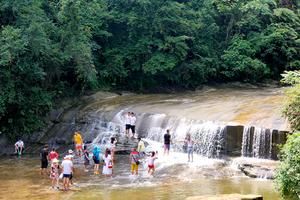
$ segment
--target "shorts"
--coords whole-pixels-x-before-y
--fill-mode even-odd
[[[154,165],[148,165],[149,170],[150,169],[154,169]]]
[[[188,154],[192,154],[193,152],[193,147],[188,147],[187,152]]]
[[[48,160],[41,160],[41,168],[47,168],[48,166]]]
[[[135,134],[135,125],[131,125],[130,128],[133,134],[134,132]]]
[[[170,150],[170,144],[164,144],[164,148],[168,150]]]
[[[138,171],[138,165],[136,163],[132,163],[131,166],[131,171],[133,172],[134,171]]]
[[[67,178],[71,179],[72,174],[63,174],[64,179],[65,178]]]
[[[81,144],[77,144],[75,145],[76,149],[77,150],[82,150],[82,145]]]
[[[130,124],[126,124],[125,127],[126,130],[128,130],[132,127],[131,126]]]
[[[94,164],[100,164],[100,160],[94,159],[93,158]]]

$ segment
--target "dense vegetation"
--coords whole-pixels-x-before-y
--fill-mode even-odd
[[[286,72],[283,76],[283,82],[293,86],[286,91],[288,99],[285,106],[284,114],[288,119],[291,125],[292,130],[296,132],[289,136],[288,140],[281,150],[281,157],[280,155],[281,163],[279,169],[276,176],[276,181],[280,192],[284,199],[300,199],[300,136],[300,75],[300,71],[294,71],[290,72]]]
[[[257,82],[267,79],[278,79],[284,70],[300,69],[300,57],[299,53],[300,43],[299,35],[300,31],[298,0],[154,0],[11,0],[0,0],[0,128],[2,132],[13,137],[31,132],[42,126],[42,117],[53,105],[54,99],[72,95],[82,95],[86,90],[97,89],[125,89],[142,91],[149,88],[162,87],[173,87],[194,88],[204,83],[212,81],[216,82],[235,81]]]
[[[291,71],[284,74],[283,73],[283,77],[282,82],[285,83],[292,85],[292,87],[286,90],[287,100],[285,104],[284,114],[287,119],[289,120],[292,130],[299,130],[300,132],[300,71]]]
[[[281,161],[279,169],[276,175],[276,182],[283,199],[287,199],[296,200],[300,199],[300,148],[299,150],[300,142],[300,132],[293,134],[289,136],[287,141],[283,148],[281,150]]]

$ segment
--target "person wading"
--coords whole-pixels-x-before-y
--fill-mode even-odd
[[[169,129],[167,129],[166,132],[166,134],[164,134],[164,155],[167,155],[165,154],[169,155],[170,146],[171,142],[171,137]]]
[[[132,147],[132,150],[130,154],[130,158],[131,170],[132,175],[138,175],[138,165],[140,164],[139,159],[139,154],[134,147],[133,149]]]
[[[48,160],[48,153],[49,155],[48,149],[48,145],[45,145],[41,151],[40,153],[41,167],[41,172],[40,170],[41,175],[46,174],[47,174]]]

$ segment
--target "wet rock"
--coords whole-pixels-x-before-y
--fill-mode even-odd
[[[187,200],[263,200],[263,197],[260,195],[251,195],[233,194],[222,194],[220,195],[207,195],[199,196],[189,197],[185,199]]]
[[[259,178],[274,179],[274,177],[275,173],[273,169],[261,166],[250,164],[242,164],[237,167],[247,176],[253,178]]]

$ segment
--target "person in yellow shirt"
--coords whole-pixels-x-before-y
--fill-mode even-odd
[[[83,144],[83,140],[81,135],[80,132],[75,132],[73,138],[73,140],[75,144],[75,148],[78,156],[81,156],[83,151],[82,150]]]

